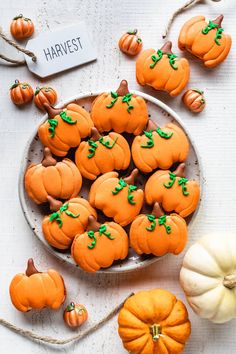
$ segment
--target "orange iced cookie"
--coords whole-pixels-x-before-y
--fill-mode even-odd
[[[152,87],[156,90],[165,91],[172,96],[176,96],[183,90],[187,83],[189,79],[190,72],[189,63],[187,59],[183,58],[178,58],[177,55],[173,54],[171,50],[172,44],[171,42],[166,42],[161,49],[157,50],[153,49],[148,49],[142,52],[138,58],[136,62],[136,77],[139,84],[143,86],[147,85]]]
[[[185,217],[189,215],[194,212],[198,205],[200,197],[200,189],[199,185],[196,181],[185,178],[185,164],[181,163],[175,171],[173,172],[166,170],[160,170],[154,173],[148,180],[145,187],[145,197],[148,204],[153,204],[157,202],[161,204],[165,211],[169,212],[173,211],[177,212],[180,216]]]
[[[69,248],[75,236],[84,233],[87,227],[88,221],[88,216],[93,215],[96,219],[97,214],[94,208],[90,205],[88,201],[83,198],[73,198],[63,204],[63,203],[51,197],[48,197],[48,202],[49,202],[52,213],[44,218],[42,224],[42,230],[45,238],[50,245],[58,249],[64,250]]]
[[[39,126],[38,130],[38,134],[41,141],[43,145],[49,147],[53,154],[57,156],[63,156],[67,155],[69,149],[75,147],[79,145],[82,138],[89,136],[91,128],[93,127],[93,123],[88,112],[80,106],[74,103],[69,104],[63,109],[57,109],[50,106],[46,103],[44,103],[44,107],[48,114],[48,118],[43,124]]]
[[[35,268],[33,260],[29,258],[27,268],[25,273],[20,273],[14,276],[11,282],[10,287],[10,295],[12,303],[16,309],[22,312],[26,312],[32,309],[42,310],[45,307],[55,310],[59,309],[63,303],[66,297],[66,291],[63,279],[61,275],[57,271],[50,269],[46,272],[40,272]]]
[[[111,132],[105,136],[101,136],[96,128],[91,128],[91,136],[89,140],[81,142],[75,154],[75,160],[76,164],[80,171],[83,177],[93,180],[99,175],[108,172],[115,170],[123,170],[127,169],[130,163],[131,155],[129,145],[125,138],[121,135],[115,132]]]
[[[107,217],[111,217],[118,223],[123,226],[128,225],[139,213],[142,207],[144,196],[143,190],[139,189],[134,185],[135,179],[139,171],[136,169],[132,171],[131,175],[125,178],[119,178],[119,174],[116,172],[109,172],[101,176],[92,184],[89,195],[89,201],[92,206],[103,211],[103,212]]]
[[[126,80],[122,80],[117,91],[105,92],[99,95],[93,102],[91,113],[91,117],[96,127],[100,132],[113,130],[118,133],[126,132],[136,135],[140,134],[146,125],[147,124],[148,116],[147,104],[143,98],[135,94],[130,93],[128,89],[128,84]]]
[[[94,217],[90,215],[89,220],[89,224],[86,232],[81,235],[77,235],[74,240],[71,248],[72,256],[77,264],[84,270],[88,272],[95,272],[102,268],[109,268],[115,260],[124,260],[128,254],[128,248],[129,246],[128,237],[124,229],[119,225],[113,222],[107,222],[102,225],[96,221]]]
[[[189,149],[189,143],[187,137],[182,129],[173,123],[169,123],[161,128],[156,125],[153,121],[150,120],[145,130],[143,135],[135,137],[132,146],[132,154],[133,160],[137,168],[143,172],[147,173],[152,172],[155,168],[167,169],[171,167],[173,163],[185,161],[188,155]]]
[[[177,214],[165,215],[158,203],[155,203],[151,214],[141,214],[135,218],[131,225],[129,236],[130,236],[130,243],[135,252],[139,254],[152,254],[156,256],[162,256],[168,253],[172,253],[176,255],[183,251],[187,241],[187,236],[188,232],[185,220]]]
[[[77,196],[81,188],[82,184],[82,178],[80,173],[78,169],[74,163],[70,160],[66,158],[59,162],[53,158],[49,149],[50,148],[44,148],[44,157],[41,163],[37,164],[31,164],[27,169],[25,173],[24,184],[25,182],[25,188],[28,195],[36,204],[40,204],[48,201],[47,200],[48,196],[58,199],[69,199]]]
[[[196,16],[192,18],[184,24],[180,32],[178,41],[178,45],[181,50],[186,50],[203,61],[204,65],[209,68],[213,68],[225,60],[231,48],[232,41],[230,36],[223,33],[224,30],[221,25],[223,19],[223,15],[220,15],[214,20],[207,23],[204,16]]]

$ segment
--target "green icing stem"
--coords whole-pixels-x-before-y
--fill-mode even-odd
[[[144,131],[144,134],[148,139],[146,143],[146,145],[141,145],[142,148],[152,148],[154,146],[154,142],[152,130],[151,129],[148,133],[148,131]]]
[[[77,123],[77,120],[75,120],[73,121],[71,117],[66,115],[66,112],[64,111],[63,110],[60,114],[60,116],[64,122],[68,123],[68,124],[72,125]]]
[[[146,230],[150,231],[154,231],[156,227],[156,220],[158,220],[158,224],[161,226],[162,225],[165,227],[167,235],[171,233],[171,228],[170,226],[166,224],[166,215],[164,215],[160,217],[157,219],[156,218],[154,215],[150,214],[149,214],[147,215],[146,215],[151,224],[150,223],[150,227],[146,227]]]
[[[135,205],[136,203],[133,199],[133,197],[132,192],[138,188],[134,185],[129,185],[128,190],[128,192],[127,199],[130,204]],[[128,185],[121,177],[118,182],[119,186],[116,186],[114,191],[113,189],[112,193],[113,195],[117,195],[121,190]]]
[[[55,135],[55,128],[57,127],[58,123],[57,119],[48,119],[49,126],[48,129],[49,133],[51,133],[50,136],[50,138],[53,138]]]
[[[151,224],[150,225],[149,227],[146,227],[146,230],[151,231],[155,230],[156,224],[156,220],[155,216],[151,214],[148,214],[146,215]]]
[[[170,172],[169,171],[169,175],[170,181],[168,183],[164,183],[164,186],[167,188],[171,188],[175,182],[176,179],[176,175],[174,173]]]
[[[170,139],[172,137],[173,133],[173,132],[169,134],[165,132],[159,127],[156,129],[156,131],[159,135],[161,137],[165,139]]]
[[[153,62],[153,63],[150,64],[150,68],[153,69],[156,65],[158,61],[162,59],[163,55],[167,55],[167,58],[168,56],[170,66],[175,70],[179,69],[178,68],[175,64],[175,61],[177,57],[178,56],[172,53],[168,53],[161,52],[163,51],[159,49],[157,52],[157,55],[152,55],[151,58]]]
[[[135,107],[131,105],[130,102],[132,98],[133,93],[128,93],[124,96],[122,96],[122,103],[127,103],[127,110],[129,114],[131,110],[132,109]],[[110,109],[111,108],[114,106],[117,101],[119,96],[117,92],[113,92],[113,90],[110,94],[113,99],[110,104],[106,105],[106,108]]]
[[[182,193],[184,196],[188,196],[189,194],[188,190],[187,192],[187,188],[186,184],[188,181],[188,179],[186,178],[179,178],[178,181],[178,185],[182,187]],[[169,173],[170,181],[167,183],[163,183],[163,185],[167,188],[171,188],[174,184],[176,180],[176,175],[174,173],[170,172]]]
[[[98,146],[98,144],[92,140],[88,140],[88,142],[89,146],[90,146],[88,150],[89,152],[89,154],[87,156],[89,159],[93,157],[95,154],[96,150]]]
[[[103,137],[101,137],[98,141],[104,146],[109,149],[112,149],[115,145],[117,141],[118,137],[116,137],[116,138],[111,145],[110,142],[108,140],[106,141],[105,142]]]
[[[113,240],[116,238],[111,236],[111,232],[108,232],[107,230],[107,226],[104,224],[102,224],[99,228],[99,230],[98,231],[100,236],[102,235],[106,236],[109,240]],[[89,238],[93,240],[92,241],[90,245],[88,245],[86,246],[90,249],[93,249],[96,245],[97,241],[97,238],[94,231],[91,230],[87,232]]]
[[[178,185],[181,185],[182,188],[182,192],[184,196],[190,195],[189,194],[189,192],[187,192],[187,188],[185,184],[189,181],[188,180],[187,178],[180,178],[178,181]]]
[[[80,216],[80,214],[75,214],[72,212],[68,210],[67,210],[69,206],[69,203],[67,203],[60,207],[59,211],[52,213],[49,218],[49,221],[52,222],[55,220],[58,224],[60,229],[62,227],[63,223],[61,217],[61,215],[64,211],[66,215],[73,218],[76,218]]]
[[[202,29],[202,33],[205,35],[207,35],[209,32],[210,31],[217,28],[216,34],[214,40],[216,44],[220,46],[221,45],[219,41],[219,39],[223,38],[222,37],[222,34],[224,30],[222,27],[219,27],[219,24],[214,23],[211,21],[209,21],[208,25],[204,28]]]

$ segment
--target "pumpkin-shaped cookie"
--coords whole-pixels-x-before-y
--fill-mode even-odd
[[[46,103],[44,103],[44,107],[48,114],[48,118],[43,124],[39,126],[38,130],[38,134],[41,141],[43,145],[49,147],[53,154],[57,156],[63,156],[67,155],[69,149],[73,147],[77,147],[80,143],[81,139],[89,136],[91,128],[93,127],[93,123],[88,112],[77,104],[73,103],[69,104],[63,109],[56,109],[50,106]]]
[[[31,19],[25,17],[21,14],[15,17],[14,17],[11,23],[10,30],[13,37],[18,40],[23,40],[28,38],[31,37],[34,32],[34,25]]]
[[[12,101],[15,105],[20,106],[24,105],[32,101],[34,95],[32,87],[27,83],[25,82],[20,82],[19,80],[15,80],[15,83],[11,86],[10,91],[10,96]]]
[[[75,160],[76,164],[80,171],[83,177],[94,180],[98,175],[115,170],[123,170],[127,169],[130,163],[131,155],[129,145],[125,138],[121,135],[115,132],[111,132],[106,136],[101,136],[96,128],[91,128],[91,135],[90,140],[81,142],[75,154]]]
[[[138,54],[141,51],[142,47],[142,40],[137,34],[137,29],[133,29],[135,30],[131,30],[122,35],[120,39],[119,40],[119,47],[122,52],[130,56],[134,56]]]
[[[65,299],[66,295],[66,291],[63,279],[61,275],[57,271],[50,269],[46,272],[40,272],[35,268],[33,260],[29,258],[27,269],[25,273],[20,273],[15,275],[11,282],[10,287],[10,295],[12,303],[16,308],[18,310],[22,312],[26,312],[32,309],[36,309],[39,310],[45,307],[55,310],[59,309],[63,303]]]
[[[41,163],[37,164],[32,164],[26,169],[24,181],[25,183],[25,188],[28,195],[36,204],[40,204],[48,201],[47,200],[48,196],[58,199],[69,199],[77,196],[81,188],[82,182],[82,178],[80,173],[78,169],[74,163],[70,160],[66,158],[61,161],[62,162],[57,162],[52,156],[49,148],[44,148],[44,157]]]
[[[73,302],[71,302],[66,308],[63,315],[64,321],[69,327],[74,328],[80,327],[83,323],[87,321],[88,317],[88,313],[87,310],[84,305],[80,304],[77,304]]]
[[[160,203],[163,207],[165,211],[169,212],[174,211],[178,213],[181,217],[186,217],[192,213],[197,208],[200,197],[200,189],[199,185],[196,181],[185,178],[185,164],[181,163],[175,171],[173,172],[166,170],[160,170],[154,173],[148,180],[145,186],[145,197],[148,204],[153,204],[156,202]]]
[[[135,218],[131,225],[130,232],[130,243],[135,252],[139,254],[152,254],[156,256],[162,256],[168,253],[172,253],[176,255],[183,251],[187,241],[187,226],[185,220],[177,214],[165,215],[158,203],[155,203],[151,214],[141,214]]]
[[[143,190],[137,188],[134,184],[135,179],[139,171],[136,169],[132,171],[131,176],[124,178],[119,178],[119,174],[116,172],[109,172],[101,176],[92,184],[89,195],[89,201],[92,206],[103,211],[103,212],[107,217],[111,217],[118,223],[123,226],[128,225],[139,213],[142,207],[144,196]]]
[[[161,289],[155,289],[148,291],[141,291],[130,297],[126,301],[118,316],[119,334],[125,348],[129,353],[136,354],[181,354],[190,335],[191,331],[191,324],[188,318],[188,313],[184,304],[168,291]]]
[[[182,162],[186,160],[189,150],[189,142],[183,130],[173,123],[169,123],[160,128],[154,122],[149,120],[149,122],[145,130],[143,135],[135,137],[132,146],[132,154],[133,160],[137,168],[143,172],[147,173],[152,172],[155,168],[167,169],[171,167],[174,162]]]
[[[34,102],[37,107],[42,110],[44,110],[44,104],[46,103],[49,105],[55,105],[57,100],[57,93],[53,88],[48,86],[43,86],[45,87],[37,87],[34,94]]]
[[[135,94],[130,93],[128,89],[128,85],[126,80],[122,80],[117,91],[113,92],[105,92],[99,95],[94,101],[92,105],[91,116],[95,126],[100,132],[113,130],[118,133],[128,132],[136,135],[140,134],[146,125],[148,120],[148,115],[147,104],[143,98]]]
[[[84,270],[88,272],[95,272],[102,268],[109,268],[115,260],[122,260],[126,258],[128,253],[128,245],[129,247],[128,237],[125,231],[121,226],[114,222],[107,222],[102,225],[96,221],[94,217],[90,215],[89,219],[89,223],[87,228],[87,232],[81,235],[77,235],[74,240],[71,248],[72,256],[77,264]]]
[[[223,18],[223,14],[214,20],[207,23],[204,16],[196,16],[192,18],[184,24],[180,32],[178,43],[180,50],[186,50],[203,61],[204,65],[209,68],[213,68],[225,60],[230,50],[232,42],[231,37],[228,35],[223,33],[223,29],[221,25]]]
[[[172,42],[166,42],[162,48],[157,51],[153,49],[148,49],[142,52],[138,58],[136,64],[136,77],[139,84],[143,86],[148,85],[152,87],[156,90],[165,91],[171,95],[169,96],[176,96],[183,90],[187,83],[189,79],[190,72],[189,63],[187,59],[183,58],[179,59],[176,55],[171,52]]]
[[[42,230],[45,238],[50,245],[58,249],[68,249],[70,246],[75,236],[83,233],[86,229],[88,222],[88,216],[93,215],[96,219],[97,215],[96,212],[91,206],[88,201],[82,198],[73,198],[63,204],[62,202],[56,200],[48,195],[48,200],[50,204],[50,208],[53,213],[43,219],[42,226]]]

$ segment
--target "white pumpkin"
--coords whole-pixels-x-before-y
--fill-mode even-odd
[[[230,320],[236,316],[236,236],[232,235],[222,235],[213,235],[205,236],[193,245],[187,252],[184,258],[180,274],[180,281],[188,301],[195,313],[201,317],[206,318],[215,323],[223,323]]]

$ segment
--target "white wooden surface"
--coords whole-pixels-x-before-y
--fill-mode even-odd
[[[71,267],[62,264],[47,252],[33,235],[25,221],[19,205],[17,185],[19,167],[25,143],[41,117],[41,113],[32,105],[18,110],[9,100],[9,87],[16,78],[28,81],[34,86],[49,83],[58,90],[60,97],[66,98],[81,92],[92,90],[99,90],[106,87],[114,89],[120,79],[127,78],[131,88],[140,89],[135,80],[134,60],[126,58],[117,48],[117,40],[122,32],[133,27],[140,29],[145,47],[158,47],[162,44],[161,34],[169,16],[174,9],[185,1],[179,0],[112,0],[9,0],[0,2],[0,24],[7,33],[11,18],[20,13],[32,18],[36,26],[36,32],[46,31],[85,19],[91,29],[91,33],[98,48],[98,58],[97,62],[67,72],[41,82],[29,73],[25,67],[15,68],[0,65],[0,130],[1,172],[0,194],[1,208],[0,263],[0,316],[26,329],[33,330],[37,333],[59,337],[69,336],[72,332],[65,327],[62,321],[62,311],[20,314],[11,305],[8,292],[9,283],[14,274],[24,270],[27,258],[33,257],[38,267],[44,269],[54,267],[63,273],[68,291],[68,299],[74,299],[86,305],[91,316],[85,328],[102,317],[132,291],[157,287],[163,287],[173,292],[186,302],[178,281],[182,257],[167,257],[151,267],[125,275],[86,275]],[[207,109],[197,117],[188,113],[181,104],[180,97],[174,99],[146,90],[164,101],[177,111],[187,125],[199,149],[202,160],[205,188],[200,210],[189,235],[189,246],[199,237],[206,233],[219,230],[223,232],[234,231],[236,226],[235,211],[236,198],[235,177],[236,152],[235,91],[236,86],[235,49],[234,44],[230,56],[224,64],[212,71],[207,71],[195,60],[191,59],[191,80],[189,85],[205,90],[207,102]],[[117,332],[117,322],[115,318],[104,327],[83,341],[61,348],[55,348],[27,340],[0,326],[0,353],[45,354],[59,352],[69,354],[75,353],[92,354],[125,353]],[[184,353],[199,354],[232,354],[236,352],[236,320],[224,325],[215,325],[200,319],[189,309],[192,326],[192,334]],[[174,24],[170,37],[174,43],[174,49],[178,52],[176,42],[180,25],[192,15],[205,14],[211,18],[222,12],[225,16],[224,29],[235,37],[236,33],[235,20],[236,0],[223,0],[218,3],[207,1],[208,5],[199,5],[179,17]],[[18,54],[0,41],[0,51],[16,57]]]

